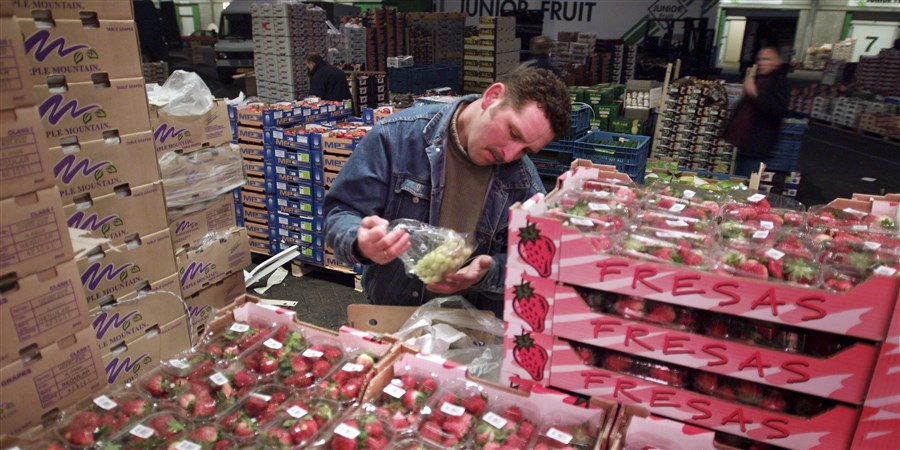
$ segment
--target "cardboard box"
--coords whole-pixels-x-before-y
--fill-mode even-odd
[[[231,195],[226,194],[211,203],[203,209],[180,217],[168,223],[172,238],[173,246],[177,248],[187,245],[197,245],[208,233],[228,230],[236,224],[236,215],[234,201]]]
[[[240,297],[246,293],[246,288],[243,272],[236,272],[190,296],[184,297],[188,310],[188,314],[192,321],[192,325],[196,330],[199,324],[206,325],[210,316],[214,317],[230,306]]]
[[[67,83],[67,91],[59,93],[51,93],[50,87],[46,85],[35,86],[39,111],[43,111],[42,115],[43,123],[49,146],[61,146],[60,139],[76,136],[82,142],[104,139],[104,132],[115,130],[121,135],[143,132],[150,129],[149,115],[143,78],[109,79],[110,87],[98,88],[92,82],[74,83]]]
[[[183,316],[169,323],[159,326],[158,333],[145,334],[133,341],[120,344],[113,348],[111,353],[104,354],[103,359],[104,375],[102,379],[106,384],[114,386],[122,386],[139,378],[157,366],[160,362],[171,358],[192,347],[192,335],[187,316]]]
[[[138,40],[136,23],[130,20],[99,20],[98,27],[85,27],[81,20],[54,19],[50,28],[38,27],[38,23],[32,18],[18,17],[17,21],[22,33],[30,67],[30,85],[47,84],[49,75],[65,75],[68,82],[90,82],[93,74],[104,72],[112,79],[143,77],[140,55],[135,52],[140,46]],[[58,46],[55,51],[51,51],[54,45]]]
[[[3,387],[3,410],[0,414],[0,434],[17,434],[41,424],[43,416],[50,415],[72,405],[105,387],[100,353],[90,327],[85,327],[54,343],[41,349],[39,354],[27,364],[20,361],[15,361],[0,368],[0,383]]]
[[[50,11],[53,19],[64,19],[79,20],[82,14],[95,15],[97,19],[112,20],[132,20],[134,17],[131,2],[121,2],[117,0],[62,1],[47,2],[40,0],[13,0],[0,2],[0,16],[14,15],[19,18],[32,17],[34,12]]]
[[[73,251],[63,209],[56,188],[52,187],[35,192],[0,200],[0,258],[3,276],[15,273],[18,278],[59,265],[73,259]]]
[[[154,135],[154,141],[158,158],[171,152],[189,153],[205,147],[223,144],[232,141],[232,136],[227,108],[224,99],[216,99],[211,110],[204,114],[187,116],[171,116],[160,109],[160,105],[150,105],[150,122]]]
[[[198,247],[187,249],[182,248],[177,252],[176,257],[182,292],[182,296],[190,296],[198,292],[202,289],[223,279],[230,274],[243,271],[250,263],[249,245],[247,231],[243,228],[234,227],[226,233],[218,234],[219,238],[205,243]]]
[[[148,235],[167,227],[165,199],[161,180],[153,183],[128,189],[124,188],[116,192],[98,197],[93,197],[89,194],[84,194],[75,198],[75,202],[64,207],[68,227],[88,231],[91,237],[108,239],[115,245],[122,244],[128,236],[135,234]]]
[[[326,153],[324,156],[324,168],[331,172],[339,172],[350,158],[346,156],[337,155]]]
[[[51,158],[46,155],[47,142],[35,107],[24,107],[20,108],[0,111],[0,167],[0,198],[11,197],[51,187],[54,183],[51,168]],[[0,100],[5,107],[8,103],[4,100]]]
[[[169,257],[173,252],[169,230],[165,228],[155,233],[146,235],[119,245],[104,244],[90,250],[76,260],[84,287],[89,307],[93,309],[102,303],[120,298],[147,286],[149,283],[164,279],[177,271],[174,257]]]
[[[160,176],[153,146],[152,134],[148,131],[140,133],[120,136],[118,142],[109,143],[104,139],[77,143],[64,147],[54,147],[49,150],[50,159],[53,163],[56,180],[64,204],[72,203],[76,196],[88,193],[94,198],[114,193],[117,187],[133,187],[145,185],[159,180]]]
[[[87,304],[74,261],[68,261],[56,266],[15,280],[10,289],[0,294],[0,356],[0,366],[9,364],[19,358],[53,343],[90,324]]]
[[[5,17],[0,19],[0,56],[3,62],[0,71],[0,106],[4,109],[31,106],[36,102],[30,78],[28,61],[22,41],[22,34],[14,18]]]

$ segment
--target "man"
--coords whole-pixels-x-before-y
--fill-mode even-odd
[[[786,115],[789,98],[789,85],[783,66],[783,60],[778,50],[773,47],[766,47],[759,51],[756,58],[757,70],[755,77],[748,75],[744,82],[744,94],[735,109],[725,133],[725,139],[737,147],[739,151],[735,173],[744,176],[749,176],[751,172],[758,170],[760,162],[764,162],[770,156],[778,138],[782,119]]]
[[[550,60],[551,51],[553,46],[551,39],[549,37],[541,35],[532,38],[529,44],[532,58],[524,63],[527,66],[545,69],[552,71],[555,75],[560,76],[560,70],[551,63]]]
[[[570,102],[566,87],[558,77],[543,69],[523,68],[503,76],[481,94],[465,96],[450,104],[425,106],[407,109],[379,121],[357,146],[338,176],[325,199],[326,241],[338,257],[348,262],[365,264],[363,287],[370,301],[377,304],[417,306],[438,295],[461,294],[477,307],[502,314],[507,240],[508,208],[515,203],[525,200],[544,189],[533,165],[526,155],[536,153],[553,139],[564,134],[570,126]],[[389,221],[400,218],[412,219],[470,234],[477,243],[471,262],[442,281],[425,286],[414,276],[406,274],[402,262],[397,258],[410,247],[409,235],[403,230],[387,231]]]
[[[310,83],[309,94],[325,100],[339,101],[352,99],[348,83],[345,73],[341,70],[325,62],[320,55],[314,53],[307,56],[306,61]]]

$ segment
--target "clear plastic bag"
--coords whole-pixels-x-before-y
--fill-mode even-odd
[[[169,153],[160,158],[159,165],[166,196],[167,207],[171,210],[170,217],[176,212],[182,216],[198,209],[187,208],[193,204],[202,207],[215,200],[221,195],[231,192],[245,183],[243,158],[239,146],[231,142],[215,147],[209,147],[187,154]]]
[[[458,233],[451,229],[432,226],[415,220],[407,219],[398,219],[391,222],[389,228],[392,231],[396,229],[403,229],[409,233],[411,246],[405,253],[400,256],[408,273],[417,276],[423,283],[428,284],[442,281],[447,274],[454,272],[462,267],[474,250],[474,246],[469,242],[468,235]]]
[[[163,105],[161,110],[167,114],[175,116],[201,115],[210,111],[215,103],[212,93],[200,77],[196,73],[179,70],[175,70],[161,87],[148,90],[148,96],[151,104]]]

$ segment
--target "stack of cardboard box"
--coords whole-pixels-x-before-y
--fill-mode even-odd
[[[444,63],[458,66],[464,50],[463,41],[465,34],[466,13],[436,13],[417,12],[405,14],[401,19],[406,25],[408,48],[404,50],[415,57],[416,63],[421,64]],[[416,42],[420,43],[424,48],[417,47]]]
[[[514,16],[486,16],[480,18],[478,26],[479,33],[477,37],[466,38],[464,46],[464,56],[463,91],[468,92],[481,92],[495,81],[497,77],[513,70],[519,65],[520,59],[521,40],[515,38],[516,26],[516,20]]]
[[[372,71],[386,71],[386,57],[401,55],[403,51],[402,38],[402,28],[400,24],[399,16],[395,9],[385,8],[372,8],[365,11],[362,22],[366,35],[366,69]]]
[[[0,254],[4,287],[0,299],[0,373],[3,391],[3,406],[0,415],[0,434],[14,434],[39,424],[45,418],[106,386],[100,352],[91,327],[91,319],[67,227],[61,197],[55,185],[51,167],[54,163],[35,103],[32,74],[17,20],[11,16],[32,17],[29,11],[3,3],[0,7],[0,53],[5,61],[0,96],[0,154],[3,162],[0,172]],[[48,49],[47,31],[44,36],[32,39],[32,48]]]

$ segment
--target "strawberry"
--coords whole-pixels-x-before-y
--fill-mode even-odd
[[[547,315],[549,311],[549,303],[545,297],[536,293],[527,281],[514,287],[514,298],[512,304],[514,312],[520,317],[536,332],[543,332]]]
[[[665,247],[663,247],[658,249],[651,253],[652,256],[658,259],[665,261],[669,261],[673,259],[670,249]]]
[[[461,400],[460,405],[464,407],[470,414],[477,415],[481,415],[485,411],[487,404],[485,398],[481,395],[477,394],[473,394]]]
[[[826,287],[838,292],[845,292],[851,290],[854,286],[850,280],[844,279],[835,278],[831,278],[825,282]]]
[[[783,279],[783,263],[782,259],[768,259],[766,266],[770,276],[779,279]]]
[[[206,425],[208,426],[202,426],[195,429],[189,434],[188,439],[189,439],[195,442],[206,443],[213,443],[217,441],[219,436],[218,430],[213,426]]]
[[[266,447],[277,448],[290,448],[293,444],[291,436],[288,431],[277,427],[274,427],[267,430],[265,435],[262,440]]]
[[[813,284],[818,269],[810,262],[800,258],[793,258],[788,261],[786,269],[786,280],[805,285]]]
[[[662,324],[671,324],[675,321],[676,313],[672,306],[660,304],[653,307],[650,313],[646,316],[645,320],[655,323]]]
[[[531,333],[523,332],[523,334],[515,337],[515,345],[513,349],[513,356],[516,363],[528,372],[529,375],[536,381],[541,381],[544,376],[544,371],[549,359],[547,351],[542,347],[534,343]]]
[[[758,261],[753,259],[749,259],[736,268],[741,272],[742,275],[758,278],[764,279],[768,278],[768,271],[765,266]]]
[[[437,382],[435,378],[431,377],[425,377],[421,382],[420,387],[422,391],[428,393],[429,395],[434,393],[437,389]]]
[[[657,380],[670,386],[677,387],[683,386],[685,383],[685,372],[678,369],[668,367],[659,365],[655,365],[650,370],[648,374],[650,378]]]
[[[607,369],[618,372],[628,372],[632,366],[634,362],[630,357],[618,354],[610,354],[605,357],[602,366]]]
[[[321,378],[327,375],[328,371],[332,368],[332,364],[328,361],[323,359],[321,359],[314,362],[312,366],[311,371],[313,377],[317,378]]]
[[[646,307],[644,298],[630,296],[617,300],[613,307],[616,313],[626,318],[640,319],[644,317]]]
[[[255,381],[251,375],[245,371],[239,369],[233,376],[234,385],[237,389],[241,389],[245,387],[249,386],[255,383]]]
[[[137,398],[131,399],[122,404],[122,411],[131,418],[144,416],[152,407],[148,400],[141,398]]]
[[[769,390],[769,391],[758,405],[763,408],[775,411],[785,411],[787,407],[787,404],[780,391]]]
[[[549,277],[551,273],[553,260],[556,251],[556,247],[553,241],[540,233],[534,224],[530,223],[519,229],[519,236],[520,240],[517,246],[518,252],[522,260],[537,271],[539,275],[545,278]]]
[[[707,372],[697,372],[693,379],[693,385],[695,390],[702,393],[712,395],[716,392],[719,382],[718,376],[715,374]]]

